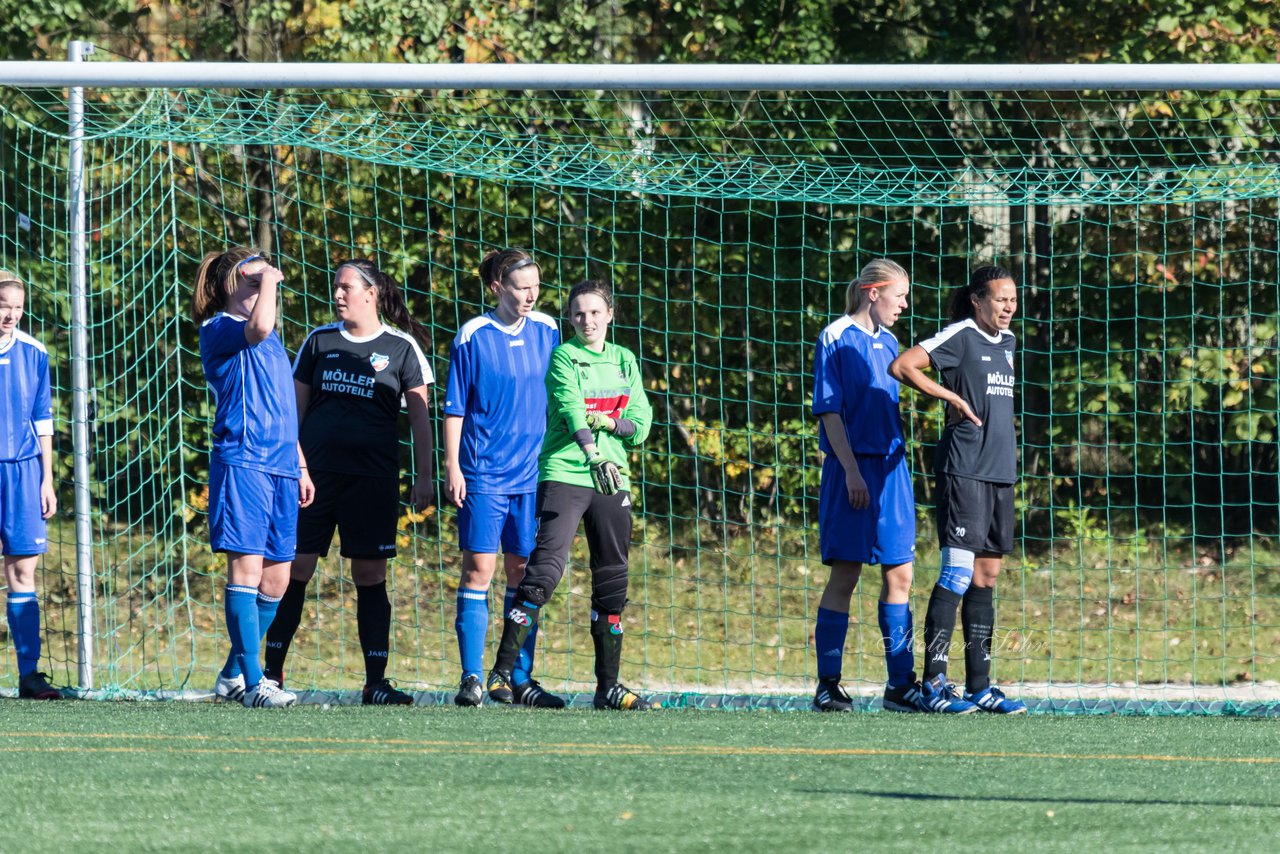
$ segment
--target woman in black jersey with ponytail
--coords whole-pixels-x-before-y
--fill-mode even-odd
[[[995,265],[975,269],[968,283],[953,295],[949,326],[898,357],[890,365],[889,372],[902,383],[946,403],[946,422],[936,456],[937,499],[936,516],[942,556],[941,574],[931,596],[925,620],[925,653],[919,706],[922,712],[964,714],[981,711],[999,714],[1025,714],[1025,704],[1007,697],[990,682],[994,611],[994,589],[1004,556],[1013,550],[1014,487],[1017,477],[1014,392],[1016,339],[1009,327],[1017,307],[1017,287],[1010,273]],[[947,666],[958,606],[962,614],[967,690],[962,698],[947,681]],[[930,366],[940,374],[941,385],[924,374]]]
[[[333,297],[337,321],[314,329],[299,350],[293,369],[299,421],[299,436],[316,489],[316,502],[299,513],[297,553],[291,568],[291,580],[266,638],[266,674],[282,684],[285,657],[300,621],[308,583],[315,572],[319,557],[327,553],[336,527],[341,540],[341,555],[349,559],[357,597],[357,625],[366,671],[363,699],[365,705],[410,705],[414,699],[386,679],[392,611],[386,588],[387,561],[396,555],[396,536],[400,509],[398,416],[403,402],[407,408],[413,440],[416,477],[410,493],[411,503],[421,510],[433,502],[433,441],[428,387],[435,379],[419,342],[427,338],[427,329],[410,317],[397,282],[366,258],[341,262],[335,273]]]

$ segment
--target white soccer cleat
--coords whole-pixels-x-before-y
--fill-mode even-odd
[[[245,692],[245,682],[243,674],[228,678],[219,673],[214,689],[215,699],[225,702],[237,702],[243,699]]]
[[[285,708],[295,705],[297,701],[296,695],[279,687],[278,683],[272,680],[264,678],[258,685],[244,693],[242,700],[244,706],[250,708]]]

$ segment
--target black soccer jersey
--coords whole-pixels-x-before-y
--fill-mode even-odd
[[[957,409],[947,404],[945,429],[937,449],[935,471],[1000,484],[1011,484],[1016,481],[1017,451],[1014,423],[1014,398],[1016,337],[1006,329],[991,337],[981,330],[972,318],[947,326],[933,337],[921,343],[941,377],[943,385],[966,401],[983,424],[980,428],[963,417]]]
[[[310,400],[302,421],[299,439],[309,466],[313,469],[372,477],[398,477],[400,471],[398,438],[396,425],[404,391],[434,382],[433,373],[419,345],[409,334],[385,325],[372,336],[354,337],[346,331],[341,321],[314,329],[299,350],[294,366],[294,379],[311,387]]]

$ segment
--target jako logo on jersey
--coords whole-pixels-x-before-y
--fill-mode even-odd
[[[524,340],[520,339],[513,339],[508,342],[510,348],[521,347],[525,346]]]
[[[529,626],[531,622],[529,615],[519,608],[513,608],[506,616],[519,626]]]
[[[380,372],[389,366],[390,360],[389,356],[380,354],[375,352],[370,355],[369,360],[376,372]]]
[[[964,527],[957,527],[953,529],[956,537],[964,537],[967,529]]]
[[[1014,367],[1013,356],[1013,351],[1005,350],[1004,354],[1009,365],[1011,369]]]

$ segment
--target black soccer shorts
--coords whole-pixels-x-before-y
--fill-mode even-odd
[[[300,509],[298,517],[297,554],[327,555],[336,528],[341,540],[340,554],[344,557],[365,559],[390,558],[396,556],[396,538],[400,507],[398,478],[370,477],[322,471],[311,469],[310,473],[316,490],[314,503]]]
[[[1014,530],[1014,487],[1010,484],[1000,484],[977,480],[944,473],[939,475],[936,482],[936,517],[940,547],[962,549],[976,553],[1010,554],[1013,550]]]

